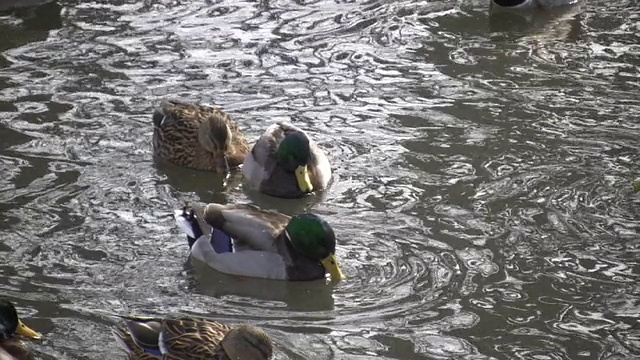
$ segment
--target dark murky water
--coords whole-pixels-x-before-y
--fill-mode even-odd
[[[17,303],[28,322],[47,337],[33,346],[41,359],[91,359],[123,357],[111,337],[104,311],[152,315],[182,312],[210,316],[229,322],[251,322],[265,328],[275,339],[278,359],[630,359],[640,357],[640,195],[631,193],[631,184],[640,174],[640,8],[634,0],[592,0],[567,12],[542,13],[520,18],[490,15],[486,3],[435,1],[75,1],[74,0],[0,12],[0,293]],[[222,177],[152,163],[150,111],[165,96],[225,106],[253,140],[272,121],[289,120],[309,130],[328,151],[336,174],[332,187],[323,197],[301,201],[276,200],[247,191],[238,173],[223,187]],[[186,200],[253,203],[291,213],[311,209],[329,219],[339,237],[339,254],[348,280],[333,288],[320,283],[292,284],[226,277],[187,262],[187,245],[172,221],[171,211]]]

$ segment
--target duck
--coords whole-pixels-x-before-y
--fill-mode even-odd
[[[248,143],[233,119],[221,109],[209,106],[189,103],[175,100],[164,100],[154,111],[152,116],[153,126],[153,158],[195,170],[214,171],[218,173],[226,173],[242,164],[249,149]]]
[[[325,189],[329,184],[332,172],[331,167],[326,155],[310,137],[307,133],[298,127],[284,122],[279,122],[268,127],[258,139],[244,160],[242,170],[245,179],[250,186],[268,195],[284,198],[299,198],[312,192]]]
[[[636,192],[640,192],[640,181],[636,183],[635,184],[633,188],[633,191]]]
[[[273,344],[267,333],[260,329],[246,324],[234,327],[219,322],[201,318],[187,317],[165,318],[147,318],[131,316],[119,316],[123,319],[122,323],[112,326],[112,333],[118,344],[127,354],[128,360],[152,360],[156,359],[173,360],[208,359],[227,360],[267,360],[273,357]]]
[[[516,9],[522,9],[549,8],[570,5],[576,4],[580,0],[491,0],[491,5],[496,6],[501,8]]]
[[[309,213],[298,214],[292,217],[275,211],[263,209],[251,204],[226,204],[211,203],[204,206],[192,203],[173,213],[179,228],[186,234],[191,256],[219,272],[233,275],[258,278],[291,281],[309,281],[325,279],[327,273],[331,275],[331,280],[336,283],[345,278],[338,263],[336,255],[336,238],[333,230],[327,221],[317,215]]]
[[[20,338],[35,339],[40,339],[42,335],[25,325],[18,316],[15,306],[9,301],[4,299],[0,299],[0,360],[32,360],[34,357],[30,350],[26,348]]]

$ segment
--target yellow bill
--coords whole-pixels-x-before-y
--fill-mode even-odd
[[[302,165],[304,166],[297,166],[299,167],[295,170],[295,174],[297,181],[299,189],[304,192],[309,192],[313,191],[313,186],[310,179],[308,169],[306,165]]]
[[[320,261],[324,267],[331,276],[333,280],[337,280],[337,281],[341,280],[346,279],[341,270],[337,262],[335,254],[331,254],[325,258]]]
[[[41,334],[33,330],[27,326],[20,320],[18,322],[18,327],[16,331],[17,334],[24,337],[32,339],[39,339],[43,336]]]

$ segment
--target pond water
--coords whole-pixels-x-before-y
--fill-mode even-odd
[[[234,324],[248,322],[262,327],[274,338],[277,359],[628,359],[640,357],[640,196],[631,190],[640,173],[640,8],[635,0],[592,0],[568,9],[519,15],[491,13],[485,1],[301,1],[62,0],[42,5],[2,10],[0,23],[0,294],[16,303],[26,323],[46,335],[42,341],[30,344],[39,359],[95,359],[124,357],[111,336],[109,312],[160,315],[183,313],[211,317]],[[226,177],[153,163],[151,154],[151,111],[165,97],[219,105],[231,113],[252,141],[272,122],[288,120],[309,131],[329,155],[335,175],[331,187],[321,195],[300,200],[275,199],[245,189],[240,173]],[[329,220],[338,236],[338,254],[347,279],[335,286],[322,283],[287,283],[224,276],[188,260],[187,242],[173,222],[172,212],[186,201],[253,203],[292,214],[311,210]]]

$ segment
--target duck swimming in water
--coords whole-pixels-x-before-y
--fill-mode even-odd
[[[255,144],[244,160],[242,171],[247,182],[261,192],[272,196],[284,198],[297,198],[302,197],[309,193],[325,189],[329,184],[332,173],[329,161],[324,153],[305,131],[291,124],[285,123],[277,123],[268,127]]]
[[[248,144],[232,118],[219,108],[171,100],[162,102],[160,106],[155,110],[152,117],[154,126],[153,139],[153,153],[155,158],[188,168],[223,173],[242,164],[249,149]]]
[[[31,339],[39,339],[42,335],[27,327],[19,318],[17,312],[13,304],[6,300],[0,300],[0,360],[30,360],[34,358],[32,353],[23,344],[19,337]]]
[[[343,280],[344,276],[338,264],[335,253],[336,247],[336,237],[331,227],[325,220],[314,214],[302,214],[291,217],[284,214],[259,208],[253,205],[243,204],[223,204],[211,203],[203,207],[196,204],[175,211],[176,224],[185,232],[191,251],[191,256],[218,271],[226,274],[268,279],[295,281],[310,281],[324,279],[327,272],[331,275],[333,281]]]
[[[211,320],[187,317],[177,318],[145,318],[122,316],[124,323],[114,327],[112,331],[117,342],[126,353],[129,360],[178,360],[197,359],[240,360],[267,360],[272,358],[273,352],[273,346],[270,337],[262,330],[249,325],[234,327]]]
[[[496,7],[512,9],[523,9],[546,8],[550,8],[571,5],[578,3],[579,0],[491,0],[491,5]]]

